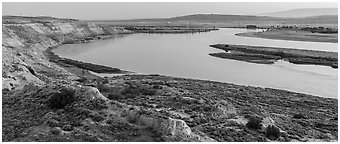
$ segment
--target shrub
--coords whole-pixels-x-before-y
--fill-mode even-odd
[[[151,96],[156,94],[156,91],[154,89],[148,88],[143,87],[143,88],[140,89],[140,92],[144,95],[150,95]]]
[[[88,78],[82,77],[78,79],[75,80],[82,83],[88,80],[86,79]]]
[[[110,82],[109,81],[108,79],[104,79],[102,83],[102,84],[106,84]]]
[[[62,88],[61,90],[54,93],[53,93],[49,99],[49,105],[52,109],[53,108],[59,109],[65,107],[66,105],[71,103],[75,101],[75,90],[72,88]]]
[[[100,92],[107,92],[111,90],[111,87],[108,86],[104,84],[99,84],[98,83],[97,88]]]
[[[126,95],[130,95],[134,94],[134,95],[138,94],[136,90],[134,89],[137,89],[131,86],[130,86],[126,88],[121,92],[121,94]]]
[[[112,93],[108,94],[108,97],[107,98],[111,100],[118,100],[124,98],[123,95],[116,93]]]
[[[156,89],[162,89],[162,86],[158,85],[154,85],[153,88]]]
[[[101,99],[96,99],[88,101],[87,101],[84,106],[84,108],[91,110],[95,110],[93,109],[99,110],[103,109],[108,108],[107,103],[106,105],[105,100]]]
[[[274,54],[281,57],[287,56],[286,55],[283,51],[279,51]]]
[[[48,119],[46,122],[46,124],[50,127],[59,127],[60,125],[59,121],[52,119]]]
[[[140,94],[145,95],[149,95],[151,96],[156,94],[156,90],[151,87],[143,86],[130,86],[126,88],[121,92],[121,94],[126,95],[138,95]]]
[[[94,120],[92,121],[99,122],[105,119],[105,118],[97,113],[92,114],[90,117]]]
[[[62,132],[60,130],[56,128],[52,128],[50,131],[51,133],[55,135],[58,135]]]
[[[67,131],[72,131],[73,129],[73,127],[71,125],[67,124],[62,126],[62,130]]]
[[[261,123],[262,119],[256,116],[250,116],[249,119],[248,123],[245,125],[249,128],[254,129],[261,129],[262,125]]]
[[[306,118],[303,114],[299,113],[300,114],[295,114],[294,113],[293,118],[298,119],[306,119]]]
[[[275,140],[280,137],[280,132],[279,128],[274,125],[270,125],[266,127],[266,134],[265,134],[267,138],[272,139],[270,140]]]
[[[125,121],[118,119],[115,120],[111,119],[110,121],[111,125],[109,127],[110,131],[114,132],[115,133],[126,130],[129,128],[131,128],[131,126]]]

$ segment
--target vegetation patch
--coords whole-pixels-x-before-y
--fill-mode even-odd
[[[262,123],[261,125],[262,120],[263,119],[257,116],[250,116],[249,119],[248,123],[245,125],[249,128],[254,129],[261,129],[262,127]]]
[[[304,114],[299,113],[298,114],[294,114],[293,117],[295,119],[306,119],[306,116],[302,115]]]
[[[122,91],[121,94],[126,95],[130,95],[130,96],[134,95],[134,96],[142,94],[140,95],[147,95],[151,96],[156,94],[156,90],[152,87],[148,86],[136,85],[130,85]]]
[[[67,87],[61,89],[61,90],[54,93],[50,96],[49,101],[49,106],[54,109],[58,109],[62,108],[68,104],[69,104],[75,101],[76,100],[75,93],[75,89],[71,88],[65,88]]]
[[[280,129],[274,125],[270,125],[266,127],[266,137],[272,140],[275,140],[280,137]]]

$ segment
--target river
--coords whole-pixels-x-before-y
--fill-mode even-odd
[[[306,42],[268,39],[235,36],[236,33],[251,32],[256,30],[237,29],[231,28],[224,28],[219,30],[205,33],[185,34],[131,34],[117,35],[110,39],[103,40],[80,44],[72,44],[62,45],[53,51],[60,56],[83,61],[115,67],[125,70],[147,74],[157,74],[181,77],[224,82],[246,85],[275,88],[304,93],[325,97],[337,98],[338,92],[338,85],[337,80],[338,74],[338,70],[327,66],[305,65],[297,65],[281,61],[271,65],[249,63],[240,61],[218,58],[207,55],[213,52],[220,52],[220,50],[209,47],[210,44],[216,44],[221,43],[279,47],[318,50],[323,51],[337,51],[338,47],[337,43]]]

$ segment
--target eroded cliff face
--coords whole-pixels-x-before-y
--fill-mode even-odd
[[[101,35],[109,35],[123,33],[128,33],[129,31],[121,27],[117,27],[105,25],[99,25],[77,21],[58,19],[47,20],[21,19],[20,18],[12,19],[7,17],[3,18],[4,23],[2,26],[2,59],[3,57],[2,65],[3,71],[2,75],[3,89],[8,89],[21,88],[28,83],[43,84],[47,82],[57,82],[70,83],[64,79],[73,80],[78,78],[52,62],[51,64],[44,55],[44,51],[48,48],[57,46],[64,43],[74,43],[84,41],[87,39],[93,39],[93,37]]]

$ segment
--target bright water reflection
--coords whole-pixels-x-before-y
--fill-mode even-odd
[[[281,61],[273,65],[255,64],[232,60],[216,58],[208,55],[209,53],[221,51],[208,46],[211,44],[223,43],[236,44],[255,45],[285,47],[329,51],[337,51],[337,43],[300,42],[296,41],[277,40],[254,38],[234,36],[236,33],[254,31],[242,29],[223,29],[207,33],[189,34],[141,34],[119,35],[112,39],[103,40],[84,44],[64,45],[55,50],[56,54],[65,57],[119,68],[140,73],[156,73],[164,75],[227,82],[238,84],[276,88],[305,93],[326,97],[330,97],[337,98],[337,69],[333,69],[325,66],[301,65],[296,65]]]

